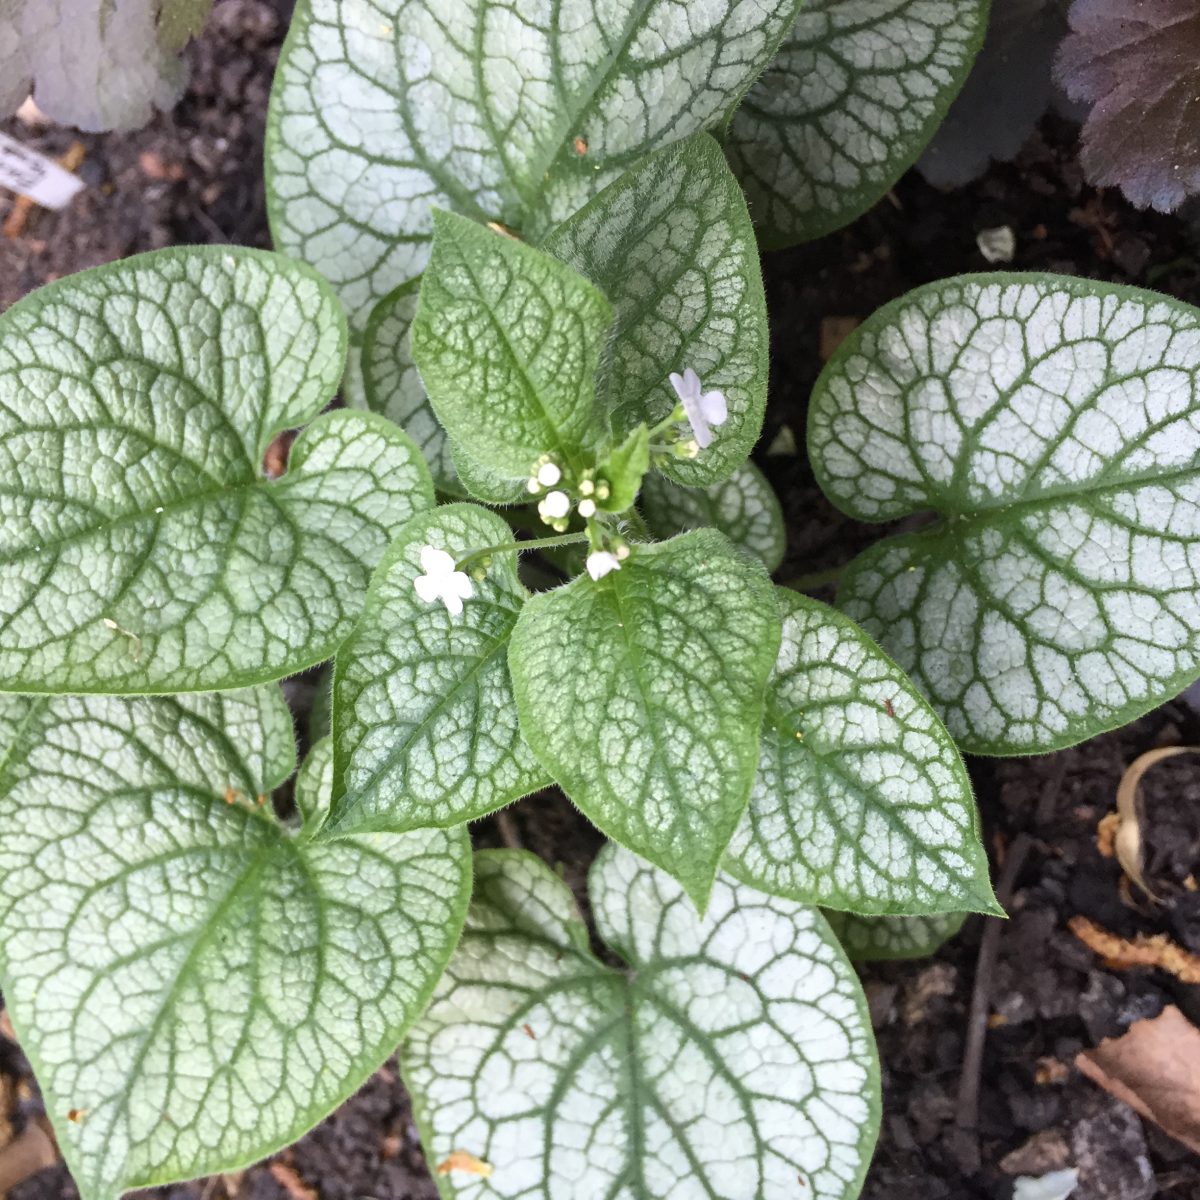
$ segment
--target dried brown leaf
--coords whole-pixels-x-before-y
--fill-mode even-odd
[[[320,1200],[317,1191],[307,1186],[303,1181],[295,1169],[281,1162],[274,1162],[269,1165],[269,1172],[276,1182],[280,1184],[291,1200]]]
[[[1068,927],[1075,936],[1096,953],[1102,956],[1108,965],[1114,968],[1152,967],[1164,970],[1188,984],[1200,984],[1200,957],[1188,951],[1163,934],[1126,939],[1101,927],[1083,916],[1075,916],[1069,920]]]
[[[1190,195],[1200,194],[1200,4],[1195,0],[1074,0],[1069,13],[1070,32],[1055,62],[1057,78],[1072,99],[1093,106],[1081,133],[1081,161],[1089,179],[1099,186],[1119,186],[1134,205],[1169,212],[1179,207]]]
[[[1118,786],[1116,799],[1118,823],[1113,841],[1113,849],[1125,873],[1150,897],[1158,899],[1144,879],[1141,828],[1141,815],[1139,811],[1139,786],[1142,778],[1148,770],[1160,761],[1186,753],[1200,753],[1200,746],[1169,746],[1153,749],[1141,755],[1126,769]]]
[[[40,1171],[55,1165],[58,1160],[57,1149],[42,1123],[32,1120],[21,1133],[0,1150],[0,1196]]]
[[[462,1172],[484,1178],[491,1177],[494,1169],[492,1165],[465,1151],[452,1151],[449,1156],[435,1167],[435,1174],[440,1177],[448,1175],[452,1172]]]
[[[1081,1072],[1196,1153],[1200,1153],[1200,1033],[1175,1006],[1168,1006],[1159,1017],[1136,1022],[1120,1037],[1104,1040],[1097,1049],[1080,1052],[1075,1061]]]

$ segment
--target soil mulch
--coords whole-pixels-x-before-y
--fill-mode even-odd
[[[959,1100],[970,1002],[985,919],[971,917],[961,934],[930,959],[864,969],[885,1075],[881,1141],[864,1190],[865,1200],[1009,1200],[1013,1177],[1075,1165],[1082,1173],[1075,1200],[1199,1200],[1200,1159],[1087,1080],[1073,1066],[1074,1055],[1172,1003],[1200,1024],[1200,990],[1153,969],[1112,970],[1067,929],[1068,919],[1081,915],[1122,936],[1162,933],[1200,954],[1200,893],[1190,890],[1200,869],[1200,770],[1195,757],[1181,756],[1154,767],[1142,784],[1148,882],[1168,902],[1151,906],[1123,887],[1119,867],[1097,849],[1097,830],[1129,762],[1153,745],[1200,741],[1200,716],[1179,700],[1126,728],[1055,755],[1032,759],[970,761],[996,877],[1019,838],[1024,851],[986,991],[989,1016],[974,1121],[965,1120]],[[1008,224],[1016,234],[1014,269],[1044,269],[1152,287],[1200,303],[1200,264],[1186,221],[1133,211],[1119,196],[1083,184],[1071,127],[1049,118],[1015,163],[995,166],[971,187],[943,195],[910,172],[888,198],[844,232],[765,260],[774,342],[772,399],[762,446],[781,445],[785,425],[802,449],[806,399],[819,370],[823,321],[863,319],[883,303],[928,280],[988,268],[975,243],[978,231]],[[192,81],[180,105],[135,134],[102,136],[0,123],[44,152],[58,155],[82,141],[85,192],[61,215],[35,211],[16,235],[0,238],[0,310],[49,279],[140,251],[183,243],[227,242],[268,246],[260,163],[269,84],[287,20],[288,0],[219,0],[205,36],[189,49]],[[359,1094],[293,1148],[242,1174],[147,1192],[161,1200],[435,1200],[394,1061],[377,1072]],[[760,461],[783,500],[790,533],[782,579],[841,564],[880,533],[837,514],[816,489],[802,454],[762,453]],[[544,795],[511,809],[512,829],[524,845],[563,868],[577,892],[601,839],[563,798]],[[17,1131],[41,1112],[35,1086],[17,1046],[0,1031],[0,1083],[18,1096],[13,1117]],[[77,1195],[64,1169],[57,1166],[10,1190],[9,1200],[69,1200]],[[475,829],[478,844],[498,844],[500,831],[490,820]],[[303,706],[315,689],[289,689]]]

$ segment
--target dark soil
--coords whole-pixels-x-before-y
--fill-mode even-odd
[[[1200,718],[1179,701],[1116,733],[1050,757],[971,762],[989,848],[999,862],[1021,832],[1032,839],[1000,938],[998,963],[989,983],[989,1020],[975,1127],[962,1128],[958,1100],[967,1016],[984,920],[976,917],[931,960],[865,969],[884,1067],[884,1117],[880,1144],[864,1193],[868,1200],[1009,1200],[1014,1175],[1077,1165],[1082,1173],[1075,1200],[1200,1200],[1200,1160],[1085,1079],[1072,1066],[1075,1053],[1172,1003],[1200,1023],[1200,992],[1154,970],[1112,971],[1068,931],[1067,919],[1081,914],[1121,935],[1166,933],[1200,954],[1200,829],[1200,771],[1196,757],[1180,756],[1152,768],[1143,785],[1148,880],[1167,902],[1157,906],[1134,900],[1114,861],[1097,852],[1097,823],[1111,810],[1121,773],[1139,753],[1160,743],[1200,741]],[[910,172],[891,196],[849,228],[816,244],[769,257],[766,265],[775,343],[773,397],[762,446],[771,446],[786,425],[802,447],[806,398],[818,371],[822,321],[861,317],[926,280],[988,268],[974,242],[978,230],[1009,224],[1018,238],[1014,269],[1046,269],[1154,287],[1192,302],[1200,302],[1200,264],[1183,220],[1135,212],[1114,193],[1100,193],[1082,183],[1071,127],[1048,120],[1015,164],[997,166],[971,188],[942,195]],[[83,136],[85,192],[62,214],[35,212],[19,236],[0,239],[0,310],[51,278],[143,250],[192,241],[269,245],[263,207],[261,141],[270,78],[286,23],[288,0],[219,0],[207,32],[189,51],[193,82],[179,107],[134,135]],[[425,1169],[403,1088],[391,1063],[338,1112],[289,1151],[240,1175],[148,1193],[173,1200],[303,1200],[308,1189],[322,1200],[433,1200],[437,1193]],[[822,499],[801,456],[774,453],[760,460],[783,499],[789,523],[789,556],[780,579],[838,565],[880,533],[844,519]],[[563,799],[550,796],[524,802],[511,812],[513,831],[528,848],[563,866],[576,891],[601,839]],[[17,1128],[39,1111],[36,1092],[17,1047],[0,1033],[0,1075],[18,1083]],[[77,1195],[64,1169],[54,1167],[11,1191],[9,1200],[66,1200]],[[77,135],[7,123],[2,127],[47,153],[62,154]],[[480,844],[497,844],[499,828],[489,820],[476,829]]]

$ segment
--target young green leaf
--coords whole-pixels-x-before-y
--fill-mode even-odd
[[[978,837],[976,812],[968,776],[954,743],[931,708],[900,669],[850,620],[819,602],[780,587],[777,595],[783,618],[783,636],[777,663],[768,688],[758,770],[746,814],[734,835],[724,865],[737,879],[766,891],[831,908],[874,914],[958,910],[997,911],[988,879],[988,862]]]
[[[704,133],[647,157],[546,238],[545,248],[588,277],[610,300],[617,314],[601,376],[600,397],[619,437],[640,424],[661,422],[680,402],[667,377],[690,366],[701,376],[705,388],[723,391],[729,416],[716,430],[713,444],[694,460],[672,459],[661,468],[681,483],[699,486],[726,476],[746,458],[761,432],[768,376],[768,325],[755,235],[744,197],[718,145]]]
[[[509,657],[522,732],[536,755],[577,805],[602,831],[675,875],[700,907],[704,904],[726,845],[744,810],[754,776],[764,690],[779,644],[779,619],[768,575],[714,530],[700,530],[657,545],[639,545],[618,569],[595,582],[586,575],[526,603],[513,634]]]
[[[417,310],[421,279],[416,277],[392,291],[373,311],[365,331],[362,358],[364,397],[368,408],[383,415],[404,429],[420,448],[430,467],[436,486],[444,492],[459,493],[461,488],[448,439],[432,408],[412,355],[411,328]]]
[[[731,162],[746,191],[763,244],[775,247],[817,238],[846,224],[875,204],[922,151],[966,79],[987,28],[988,0],[813,0],[805,5],[779,53],[734,116],[728,146]]]
[[[703,129],[717,129],[773,54],[796,13],[797,0],[766,0],[755,5],[719,0],[688,13],[674,0],[620,0],[602,7],[593,0],[563,0],[537,19],[498,0],[371,0],[349,7],[342,0],[300,0],[275,78],[266,145],[269,212],[276,246],[313,265],[335,284],[359,332],[375,302],[422,270],[427,260],[433,207],[449,208],[479,220],[498,220],[535,242],[650,151]]]
[[[465,934],[426,1014],[415,1027],[401,1057],[426,1155],[437,1168],[443,1198],[482,1194],[516,1200],[578,1195],[654,1200],[663,1197],[753,1197],[757,1200],[851,1200],[858,1195],[880,1120],[878,1071],[866,1004],[857,977],[818,911],[719,880],[704,919],[690,909],[674,880],[610,844],[593,865],[588,888],[599,934],[628,966],[616,971],[593,956],[571,893],[547,867],[528,852],[495,851],[476,854],[477,885]]]
[[[829,911],[824,915],[849,958],[855,962],[902,960],[927,957],[957,933],[966,919],[967,913],[943,913],[901,916],[863,916],[849,913]]]
[[[329,828],[343,832],[379,829],[396,832],[429,826],[449,826],[479,817],[546,785],[550,781],[521,737],[506,658],[510,636],[527,596],[517,576],[516,555],[497,555],[459,614],[452,616],[443,604],[423,602],[415,588],[423,547],[432,546],[461,559],[468,551],[511,540],[511,529],[498,517],[472,505],[454,504],[414,518],[389,549],[372,582],[364,615],[336,657],[333,719],[336,760],[335,802]]]
[[[610,489],[607,497],[599,502],[598,507],[611,513],[624,513],[633,506],[650,467],[650,440],[649,431],[645,424],[639,424],[628,436],[621,445],[614,449],[597,470],[597,475],[607,483]]]
[[[113,1200],[120,1192],[242,1166],[297,1138],[346,1098],[385,1059],[428,998],[462,927],[470,885],[469,849],[464,830],[317,840],[289,834],[260,799],[292,771],[295,754],[290,715],[277,688],[185,698],[0,697],[0,726],[19,729],[0,770],[0,926],[0,984],[83,1200]]]
[[[1053,750],[1127,722],[1175,694],[1200,672],[1200,311],[1153,293],[1055,276],[977,275],[926,286],[880,311],[846,341],[819,379],[810,409],[809,452],[823,489],[840,508],[861,520],[884,521],[933,508],[943,519],[928,529],[884,540],[856,559],[842,577],[838,603],[890,651],[930,698],[964,749],[1003,755]]]
[[[711,526],[721,531],[736,545],[754,555],[772,572],[781,564],[786,547],[786,534],[781,506],[769,482],[752,462],[746,461],[726,479],[705,488],[685,488],[656,473],[648,476],[643,484],[639,506],[652,532],[658,537],[666,538],[683,531]]]
[[[263,454],[276,432],[308,422],[329,400],[342,372],[345,325],[332,292],[306,268],[258,251],[213,247],[162,251],[89,271],[47,286],[0,316],[0,473],[10,482],[0,488],[0,691],[125,693],[226,688],[280,677],[327,658],[353,625],[373,566],[403,521],[432,502],[432,484],[417,448],[395,427],[376,415],[338,411],[315,420],[292,448],[288,472],[274,482],[263,475]]]
[[[450,212],[435,213],[435,240],[411,333],[413,355],[438,417],[456,447],[487,468],[515,477],[527,477],[540,456],[549,452],[563,465],[579,469],[589,464],[606,433],[595,398],[595,377],[599,356],[613,319],[610,304],[587,280],[548,255]]]

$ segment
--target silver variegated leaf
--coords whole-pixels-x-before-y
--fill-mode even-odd
[[[421,271],[427,261],[433,208],[448,208],[482,221],[497,220],[535,242],[650,151],[705,129],[718,129],[772,55],[795,15],[796,0],[767,0],[752,4],[721,0],[687,9],[670,0],[565,1],[538,14],[492,0],[300,0],[276,76],[267,139],[269,207],[276,246],[314,266],[333,282],[360,331],[376,301]]]
[[[781,565],[786,548],[786,532],[781,506],[769,482],[752,461],[746,461],[726,479],[703,488],[684,487],[654,472],[646,476],[639,500],[639,508],[653,533],[664,538],[687,530],[711,526],[723,533],[736,545],[757,557],[771,573]]]
[[[767,390],[768,326],[755,234],[744,197],[716,141],[702,133],[648,157],[548,236],[544,247],[590,279],[612,303],[616,315],[599,382],[600,400],[619,440],[642,422],[653,425],[667,416],[679,401],[667,377],[690,367],[701,376],[705,389],[721,389],[727,401],[728,418],[715,432],[714,443],[694,459],[667,459],[660,468],[684,485],[701,486],[728,476],[747,456],[760,435]]]
[[[401,1054],[428,1160],[438,1166],[442,1196],[545,1200],[584,1195],[632,1200],[796,1200],[852,1200],[858,1193],[879,1123],[878,1074],[868,1016],[859,981],[818,911],[718,880],[707,916],[699,918],[674,880],[611,844],[592,867],[589,892],[599,934],[624,964],[615,970],[592,955],[583,923],[569,890],[537,858],[521,851],[484,852],[476,856],[477,885],[465,934],[430,1006]]]
[[[767,572],[712,528],[681,535],[665,543],[637,546],[620,567],[596,582],[584,574],[563,587],[533,597],[524,607],[512,637],[509,658],[522,732],[539,760],[586,815],[607,834],[678,877],[697,904],[703,906],[722,855],[745,808],[755,772],[765,685],[779,646],[779,618]]]
[[[842,346],[817,383],[810,416],[810,454],[826,494],[849,515],[879,522],[933,509],[940,519],[925,529],[881,541],[855,560],[842,577],[837,602],[889,650],[929,696],[961,746],[981,754],[1032,753],[1067,746],[1146,712],[1200,676],[1200,310],[1149,292],[1056,276],[980,274],[921,288],[877,313]]]
[[[229,688],[281,677],[328,658],[359,615],[365,583],[390,540],[408,518],[432,503],[432,484],[418,449],[394,425],[373,414],[338,411],[317,418],[292,446],[287,473],[273,481],[264,474],[264,453],[276,433],[309,422],[326,405],[340,379],[346,342],[344,318],[330,289],[307,268],[261,251],[213,247],[159,251],[70,277],[41,289],[0,316],[0,521],[0,691],[133,693]]]
[[[987,30],[988,0],[814,0],[805,4],[779,52],[734,116],[729,142],[730,159],[745,189],[764,245],[779,246],[816,238],[843,226],[877,202],[925,147],[965,80]]]
[[[751,886],[810,903],[860,913],[911,913],[966,909],[997,912],[988,878],[988,862],[978,835],[978,818],[966,769],[948,732],[909,679],[854,623],[824,604],[782,588],[776,590],[783,619],[782,647],[768,688],[758,770],[747,811],[731,842],[724,868]]]
[[[826,911],[826,918],[850,959],[855,962],[904,960],[929,956],[959,931],[966,919],[966,913],[941,913],[901,916],[863,916],[844,912]]]
[[[0,769],[0,979],[9,1013],[34,1068],[61,1149],[84,1200],[114,1200],[122,1192],[244,1166],[301,1136],[357,1088],[385,1059],[427,1000],[457,938],[470,890],[469,846],[463,829],[328,839],[289,831],[273,816],[268,793],[294,769],[292,719],[277,688],[185,698],[1,697],[0,727],[8,753]],[[310,793],[321,764],[306,772],[302,808],[320,809]]]
[[[454,503],[417,517],[406,526],[377,569],[359,625],[337,653],[333,694],[333,735],[336,758],[335,802],[329,828],[341,831],[390,830],[456,825],[491,812],[550,782],[521,735],[507,660],[509,641],[527,595],[517,576],[516,555],[497,555],[460,614],[451,615],[441,603],[426,604],[415,591],[422,547],[431,545],[459,559],[470,551],[511,540],[511,529],[498,517],[472,505]]]

